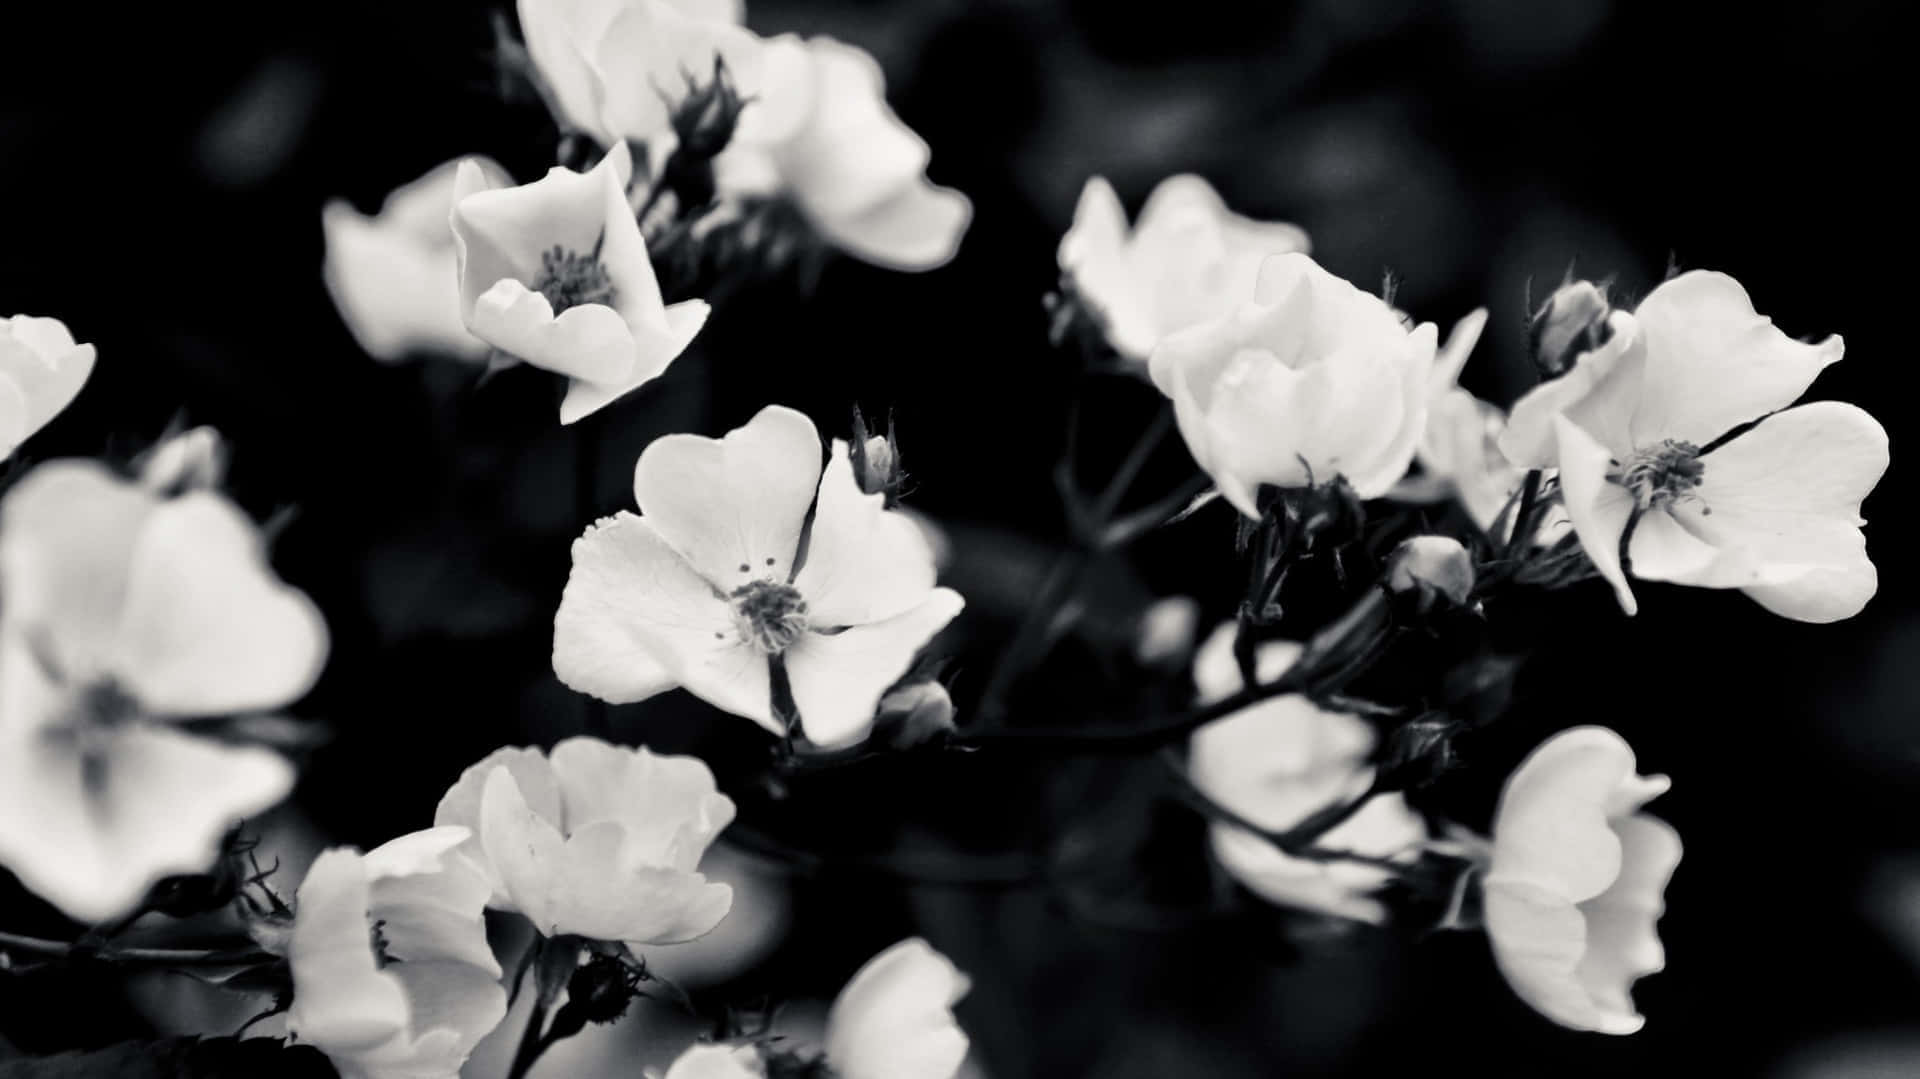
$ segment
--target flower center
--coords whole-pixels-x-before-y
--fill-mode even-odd
[[[79,760],[84,789],[97,794],[103,792],[109,779],[108,768],[113,742],[120,732],[140,721],[142,715],[138,703],[112,680],[102,680],[75,691],[66,721],[48,729],[49,736],[69,744]]]
[[[585,304],[613,305],[617,292],[600,257],[604,233],[589,253],[581,254],[557,245],[542,253],[542,270],[531,286],[546,297],[556,316],[569,308]]]
[[[1643,509],[1661,508],[1678,500],[1691,497],[1704,478],[1705,467],[1700,458],[1700,448],[1693,443],[1667,439],[1650,448],[1637,452],[1613,478],[1632,493],[1639,507]]]
[[[731,595],[736,626],[742,638],[759,650],[770,655],[782,654],[808,627],[807,605],[800,591],[788,585],[755,579],[739,587]]]
[[[400,960],[392,955],[384,931],[386,923],[383,918],[369,922],[369,944],[378,969],[383,969],[392,964],[400,962]]]

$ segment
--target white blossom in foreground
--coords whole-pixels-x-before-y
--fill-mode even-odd
[[[827,242],[864,262],[899,271],[925,271],[941,266],[954,256],[971,219],[972,205],[962,192],[932,184],[924,174],[931,155],[928,145],[899,119],[885,100],[884,76],[876,60],[864,50],[828,37],[783,36],[766,41],[756,69],[741,73],[741,90],[753,96],[732,143],[715,161],[716,179],[723,197],[787,197]]]
[[[1261,484],[1295,487],[1343,476],[1363,499],[1384,495],[1406,473],[1426,424],[1429,382],[1435,359],[1437,330],[1429,322],[1410,331],[1389,304],[1326,272],[1303,253],[1268,257],[1261,265],[1253,300],[1222,318],[1174,333],[1162,339],[1149,360],[1152,380],[1173,402],[1178,426],[1195,460],[1241,513],[1257,518],[1256,494]]]
[[[435,825],[466,827],[474,834],[466,850],[481,866],[491,884],[493,907],[521,912],[546,936],[570,935],[637,944],[669,944],[695,939],[710,931],[731,908],[731,887],[708,881],[696,868],[709,845],[734,817],[733,801],[717,791],[712,773],[700,759],[615,746],[590,737],[564,740],[546,754],[531,748],[502,748],[466,770],[437,806]]]
[[[58,319],[20,315],[0,319],[0,459],[4,459],[69,405],[77,395],[93,369],[97,354],[93,345],[76,343],[67,327]]]
[[[949,960],[918,937],[896,943],[867,962],[847,983],[829,1010],[824,1042],[827,1061],[839,1079],[952,1079],[966,1056],[969,1040],[957,1024],[952,1008],[969,990],[970,980]]]
[[[905,515],[884,509],[884,495],[863,493],[855,480],[846,444],[836,440],[823,473],[819,435],[806,415],[771,405],[721,439],[676,433],[651,442],[636,464],[635,492],[641,515],[622,512],[595,525],[574,543],[572,570],[555,619],[555,673],[567,686],[614,703],[637,701],[677,685],[780,736],[789,733],[774,711],[771,663],[781,663],[806,738],[823,747],[848,746],[868,736],[881,695],[906,672],[916,652],[962,609],[959,594],[936,586],[933,557],[923,531]]]
[[[666,306],[625,190],[633,168],[625,143],[617,143],[595,168],[584,174],[556,167],[539,181],[515,187],[495,187],[478,163],[466,160],[459,167],[451,219],[457,257],[462,319],[473,334],[508,356],[569,377],[571,381],[561,407],[561,423],[573,423],[662,374],[703,326],[710,309],[704,301],[690,300]]]
[[[342,199],[330,200],[321,211],[326,253],[322,276],[344,323],[365,352],[379,361],[394,362],[422,353],[442,354],[472,361],[484,360],[490,347],[467,330],[462,317],[455,246],[449,220],[460,162],[451,160],[389,194],[377,215],[363,215]],[[505,172],[490,160],[470,159],[492,187],[510,184]]]
[[[700,1044],[687,1048],[672,1064],[661,1079],[766,1079],[766,1068],[759,1049],[755,1047],[720,1044]]]
[[[1301,694],[1276,696],[1197,729],[1189,742],[1189,774],[1194,786],[1217,804],[1266,831],[1281,832],[1298,825],[1311,814],[1363,794],[1374,778],[1368,760],[1377,739],[1372,727],[1357,716],[1323,710]],[[1210,842],[1221,865],[1250,890],[1270,902],[1376,924],[1385,920],[1387,910],[1373,894],[1392,877],[1385,868],[1338,860],[1318,861],[1288,855],[1264,838],[1234,824],[1218,820],[1210,825]],[[1398,792],[1377,796],[1318,840],[1317,847],[1413,862],[1427,836],[1425,824]],[[1210,635],[1196,656],[1194,674],[1202,702],[1220,701],[1244,686],[1232,651],[1236,627],[1227,622]],[[1302,647],[1290,641],[1263,642],[1256,654],[1256,675],[1264,682],[1279,678],[1297,659]]]
[[[1503,447],[1518,465],[1558,465],[1567,511],[1589,557],[1631,615],[1637,608],[1627,577],[1740,590],[1774,612],[1800,621],[1831,622],[1857,614],[1877,589],[1877,573],[1865,550],[1859,506],[1889,464],[1886,433],[1866,411],[1842,402],[1817,402],[1789,408],[1824,367],[1842,358],[1843,341],[1836,335],[1814,345],[1792,340],[1755,311],[1743,287],[1724,274],[1693,270],[1667,281],[1652,291],[1606,345],[1583,354],[1565,376],[1541,385],[1516,404]]]
[[[1601,727],[1580,727],[1555,735],[1533,751],[1508,780],[1495,815],[1491,861],[1485,880],[1485,922],[1496,962],[1519,996],[1551,1020],[1571,1028],[1613,1034],[1631,1034],[1644,1025],[1629,996],[1633,981],[1664,967],[1664,952],[1655,927],[1664,907],[1663,892],[1681,856],[1681,841],[1668,825],[1638,810],[1670,786],[1665,776],[1637,776],[1634,752],[1616,733]]]
[[[294,782],[292,765],[276,753],[190,735],[169,721],[278,709],[305,694],[317,678],[328,650],[325,625],[311,601],[272,574],[258,529],[224,497],[204,490],[167,500],[89,460],[48,461],[27,475],[0,502],[0,858],[33,890],[81,921],[100,921],[126,912],[163,876],[201,871],[213,861],[228,827],[281,801]]]
[[[1124,210],[1111,185],[1101,176],[1086,181],[1069,230],[1060,241],[1057,258],[1061,271],[1071,279],[1075,296],[1103,321],[1108,341],[1123,358],[1144,366],[1155,345],[1167,334],[1228,315],[1252,299],[1261,263],[1267,255],[1309,251],[1307,233],[1292,224],[1259,222],[1233,213],[1207,181],[1196,175],[1179,175],[1163,180],[1149,196],[1136,223],[1129,229]]]
[[[468,834],[460,828],[435,828],[400,837],[364,854],[344,847],[326,851],[314,862],[297,893],[296,913],[287,949],[295,990],[286,1023],[289,1035],[326,1053],[345,1079],[455,1079],[474,1046],[503,1019],[508,1005],[499,966],[488,945],[482,913],[488,897],[487,882],[459,851]]]

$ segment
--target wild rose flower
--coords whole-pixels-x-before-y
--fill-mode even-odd
[[[487,881],[458,850],[469,837],[463,828],[435,828],[400,837],[364,854],[346,847],[325,851],[312,865],[298,891],[295,917],[287,949],[295,990],[286,1023],[290,1035],[325,1052],[345,1079],[454,1079],[474,1047],[505,1015],[507,1003],[499,966],[488,945],[482,912],[488,897]]]
[[[468,852],[480,865],[491,885],[493,907],[521,912],[546,936],[572,935],[599,940],[662,945],[691,940],[708,933],[730,909],[733,890],[726,884],[709,882],[696,869],[707,848],[734,817],[733,801],[717,791],[711,771],[698,759],[614,746],[591,737],[562,740],[548,755],[531,748],[502,748],[466,770],[437,806],[435,824],[472,830]]]
[[[561,409],[561,423],[573,423],[661,374],[704,325],[709,306],[695,299],[665,306],[626,192],[632,162],[624,143],[615,145],[595,168],[584,174],[555,167],[540,181],[516,187],[494,187],[476,161],[462,162],[457,177],[451,220],[457,258],[462,317],[470,332],[509,356],[571,378]]]
[[[96,351],[92,344],[77,344],[66,326],[58,319],[19,315],[0,320],[0,459],[4,459],[69,405],[85,383],[95,363]]]
[[[829,1010],[824,1045],[827,1061],[840,1079],[951,1079],[965,1058],[970,1041],[956,1023],[952,1008],[969,990],[970,980],[945,957],[918,937],[895,944],[866,962],[841,991]]]
[[[1198,175],[1180,175],[1164,179],[1149,196],[1135,225],[1129,229],[1124,210],[1110,183],[1098,176],[1088,179],[1057,255],[1060,270],[1071,279],[1076,297],[1103,320],[1108,341],[1123,358],[1144,366],[1155,345],[1170,333],[1230,315],[1241,305],[1252,301],[1261,263],[1267,255],[1309,251],[1306,232],[1291,224],[1259,222],[1233,213],[1210,185]]]
[[[1303,253],[1271,256],[1262,263],[1253,299],[1225,317],[1169,335],[1153,350],[1149,371],[1156,386],[1173,401],[1177,423],[1192,455],[1234,507],[1257,519],[1256,493],[1262,483],[1291,488],[1343,476],[1362,498],[1380,497],[1405,475],[1424,429],[1437,332],[1430,322],[1409,331],[1391,306],[1323,270]]]
[[[1509,779],[1496,812],[1490,865],[1485,880],[1485,922],[1496,962],[1518,995],[1546,1017],[1571,1028],[1614,1034],[1634,1033],[1645,1023],[1632,1004],[1630,990],[1635,979],[1664,967],[1664,953],[1655,925],[1663,910],[1663,891],[1681,856],[1681,841],[1668,825],[1638,810],[1670,786],[1666,776],[1637,776],[1634,752],[1616,733],[1601,727],[1579,727],[1557,734],[1535,749]]]
[[[1627,577],[1741,590],[1773,612],[1801,621],[1830,622],[1857,614],[1877,589],[1877,573],[1864,548],[1859,505],[1889,464],[1886,433],[1865,411],[1846,403],[1818,402],[1789,408],[1824,367],[1842,358],[1843,342],[1837,335],[1811,345],[1787,337],[1755,311],[1743,287],[1724,274],[1693,270],[1667,281],[1650,293],[1630,318],[1621,315],[1609,342],[1580,356],[1568,374],[1539,386],[1516,404],[1502,447],[1518,465],[1557,464],[1567,510],[1585,551],[1630,615],[1638,608]]]
[[[462,318],[454,237],[449,222],[460,161],[446,162],[388,195],[377,215],[363,215],[342,199],[330,200],[321,211],[326,248],[323,279],[347,327],[367,355],[384,362],[396,362],[421,353],[442,354],[476,362],[486,358],[490,346],[468,331]],[[511,183],[503,169],[487,159],[471,159],[492,187]]]
[[[721,439],[676,433],[652,442],[641,455],[634,475],[640,515],[622,512],[595,525],[573,544],[573,567],[555,619],[554,666],[562,683],[612,703],[634,702],[677,685],[782,737],[789,733],[774,711],[771,664],[781,664],[806,737],[824,748],[854,744],[870,733],[881,695],[906,672],[915,653],[961,610],[961,596],[936,585],[933,558],[923,531],[906,516],[884,508],[884,495],[863,493],[854,477],[846,444],[836,440],[823,473],[819,435],[806,415],[772,405]]]
[[[1324,710],[1302,695],[1277,696],[1199,728],[1189,742],[1189,776],[1196,787],[1223,808],[1268,832],[1284,832],[1326,807],[1357,797],[1373,783],[1374,769],[1368,762],[1377,740],[1373,729],[1358,716]],[[1289,856],[1268,840],[1234,824],[1216,820],[1210,827],[1211,848],[1223,867],[1250,890],[1273,903],[1376,924],[1385,921],[1386,909],[1373,893],[1392,878],[1388,869],[1346,861],[1319,861]],[[1397,792],[1378,796],[1318,840],[1318,847],[1413,862],[1427,836],[1425,824]],[[1195,678],[1203,703],[1225,699],[1244,686],[1232,649],[1236,627],[1230,622],[1219,627],[1202,646],[1195,660]],[[1256,653],[1256,674],[1263,683],[1280,677],[1297,659],[1302,647],[1290,641],[1263,642]]]
[[[258,530],[224,496],[199,490],[168,500],[94,462],[70,459],[50,461],[27,474],[0,503],[0,857],[28,886],[80,921],[100,921],[126,912],[163,876],[201,871],[217,857],[222,836],[234,822],[280,802],[294,783],[293,768],[278,754],[189,735],[171,721],[277,709],[303,695],[318,677],[328,647],[325,625],[308,597],[279,581],[267,564]]]

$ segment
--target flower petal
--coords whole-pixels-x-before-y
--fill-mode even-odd
[[[1633,751],[1621,737],[1607,728],[1587,726],[1561,732],[1540,745],[1515,769],[1503,792],[1495,815],[1492,863],[1487,875],[1488,887],[1507,883],[1570,903],[1582,903],[1604,893],[1621,874],[1621,843],[1609,823],[1667,788],[1665,776],[1637,776]]]
[[[1558,448],[1558,462],[1565,509],[1591,563],[1613,587],[1623,610],[1630,615],[1637,613],[1637,603],[1621,567],[1619,549],[1634,503],[1630,492],[1606,479],[1614,460],[1604,447],[1563,415],[1552,417]]]
[[[880,697],[908,670],[915,654],[959,613],[965,603],[957,592],[937,587],[916,607],[887,620],[858,625],[834,634],[804,633],[785,654],[787,673],[803,731],[809,740],[822,747],[839,747],[857,743],[871,731]]]
[[[1667,438],[1704,445],[1733,428],[1793,404],[1825,367],[1841,359],[1845,345],[1837,334],[1813,345],[1793,340],[1756,312],[1745,289],[1729,275],[1707,271],[1690,271],[1662,283],[1643,300],[1634,313],[1646,340],[1647,362],[1641,400],[1633,418],[1632,435],[1636,445],[1650,445]]]
[[[844,221],[874,209],[920,179],[931,155],[927,144],[899,120],[885,100],[884,76],[876,60],[863,49],[820,35],[804,42],[812,67],[814,102],[809,122],[779,150],[781,174],[808,215],[818,222]]]
[[[329,650],[326,623],[310,599],[272,574],[257,528],[220,494],[196,490],[162,504],[147,519],[132,553],[123,619],[116,654],[116,673],[147,708],[165,715],[219,715],[280,707],[304,695],[318,678]]]
[[[1586,947],[1575,974],[1595,1001],[1609,1014],[1632,1016],[1636,1015],[1629,992],[1634,980],[1664,968],[1666,956],[1655,926],[1664,910],[1664,891],[1681,857],[1682,845],[1677,833],[1661,820],[1641,814],[1615,821],[1613,826],[1621,841],[1623,853],[1621,873],[1608,891],[1580,906],[1586,921]]]
[[[593,413],[663,374],[669,365],[680,356],[705,324],[710,313],[710,306],[703,300],[687,300],[664,309],[666,328],[661,334],[637,334],[635,363],[627,378],[610,383],[594,382],[576,378],[570,381],[561,405],[560,423],[569,425]]]
[[[522,35],[538,73],[559,106],[563,121],[579,130],[600,136],[605,134],[598,123],[599,105],[603,93],[601,75],[590,61],[594,44],[599,41],[616,15],[627,6],[622,0],[518,0],[517,8]]]
[[[644,747],[619,747],[591,737],[573,737],[558,743],[551,752],[552,770],[558,780],[565,806],[565,830],[570,833],[602,821],[618,822],[625,827],[628,856],[666,867],[692,871],[707,847],[732,820],[736,811],[732,800],[719,793],[711,770],[698,757],[654,754]]]
[[[1640,1016],[1605,1010],[1580,981],[1576,973],[1587,948],[1585,919],[1576,905],[1545,890],[1517,882],[1496,884],[1489,881],[1484,892],[1484,918],[1496,963],[1516,994],[1542,1015],[1572,1029],[1620,1035],[1635,1033],[1645,1022]]]
[[[629,326],[613,308],[598,304],[580,304],[556,314],[546,296],[511,278],[502,278],[472,301],[467,314],[467,325],[479,338],[522,361],[569,377],[604,383],[625,383],[631,376],[641,347]]]
[[[717,707],[754,720],[777,735],[785,732],[772,715],[767,658],[741,640],[730,605],[657,532],[651,519],[623,513],[594,525],[573,544],[573,567],[555,619],[555,672],[565,685],[613,703],[629,703],[677,683]]]
[[[939,268],[955,256],[973,215],[971,201],[960,192],[916,177],[895,193],[859,213],[840,217],[821,217],[814,224],[834,246],[870,264],[901,272],[920,272]]]
[[[822,629],[876,622],[904,612],[922,602],[935,584],[935,564],[924,531],[910,517],[885,509],[885,496],[864,493],[855,479],[846,442],[835,439],[823,473],[805,561],[794,583],[807,601],[809,622]]]
[[[1542,382],[1514,403],[1499,439],[1499,448],[1514,465],[1522,469],[1550,467],[1556,460],[1555,420],[1563,414],[1613,455],[1624,457],[1634,448],[1630,427],[1641,397],[1647,351],[1640,327],[1630,314],[1616,310],[1609,317],[1610,338],[1599,348],[1580,355],[1572,367],[1560,376]]]
[[[970,990],[970,980],[947,959],[921,939],[911,938],[892,946],[864,964],[837,997],[829,1011],[824,1042],[828,1062],[841,1079],[952,1079],[966,1056],[969,1040],[956,1022],[951,1008]]]
[[[68,406],[82,389],[96,362],[96,346],[76,343],[65,325],[57,319],[22,315],[0,320],[0,381],[11,381],[18,390],[25,405],[23,434],[0,447],[10,452],[10,447],[43,427]]]
[[[718,439],[688,434],[667,435],[651,442],[641,454],[635,470],[635,498],[652,528],[716,588],[726,593],[751,580],[789,581],[805,516],[820,478],[822,449],[816,428],[804,414],[781,406],[767,406],[747,423]]]
[[[696,1044],[683,1051],[667,1070],[664,1079],[765,1079],[766,1073],[758,1050],[750,1046],[739,1046],[723,1044]]]
[[[466,769],[444,795],[436,807],[434,822],[436,828],[465,828],[469,834],[463,845],[464,852],[481,869],[488,881],[491,893],[490,905],[505,908],[510,902],[498,873],[487,857],[479,836],[481,800],[487,779],[495,769],[505,767],[512,776],[524,800],[533,812],[559,829],[564,822],[558,782],[545,754],[532,747],[501,747]]]
[[[405,964],[448,963],[464,965],[496,980],[502,971],[487,941],[483,912],[492,891],[478,864],[463,852],[474,835],[465,827],[435,827],[401,836],[368,852],[364,862],[371,885],[368,914],[379,926],[388,956]]]
[[[370,944],[368,912],[372,890],[359,852],[338,848],[324,852],[315,860],[297,891],[297,915],[289,948],[289,960],[297,989],[287,1020],[288,1032],[330,1054],[350,1054],[371,1050],[406,1032],[412,1011],[400,979],[379,969]]]

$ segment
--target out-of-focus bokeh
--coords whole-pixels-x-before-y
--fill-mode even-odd
[[[1076,896],[1036,887],[905,887],[832,856],[798,874],[731,851],[744,894],[723,939],[678,961],[702,1000],[826,1000],[862,960],[903,935],[921,933],[975,977],[959,1015],[992,1079],[1389,1074],[1436,1064],[1499,1075],[1752,1074],[1802,1079],[1911,1074],[1920,1064],[1920,641],[1908,476],[1909,170],[1901,165],[1908,42],[1893,4],[1570,0],[1201,0],[1145,7],[1085,0],[749,1],[754,29],[833,34],[878,55],[897,110],[933,147],[931,178],[972,196],[975,220],[956,261],[925,276],[832,262],[809,297],[776,283],[737,296],[665,378],[579,425],[559,429],[550,378],[527,368],[489,379],[448,361],[383,367],[360,353],[321,288],[321,204],[339,195],[370,211],[390,189],[463,152],[489,153],[529,180],[551,160],[537,102],[501,102],[488,4],[349,0],[332,4],[13,5],[0,23],[0,312],[56,315],[101,351],[92,384],[21,456],[134,453],[180,415],[231,437],[234,495],[261,519],[290,510],[274,561],[328,613],[336,648],[326,677],[299,712],[334,732],[269,830],[291,851],[380,841],[427,824],[446,784],[490,748],[593,730],[707,757],[752,823],[813,852],[1022,849],[1050,836],[1173,892],[1205,872],[1201,822],[1152,798],[1155,763],[978,755],[914,757],[768,782],[765,735],[678,694],[608,711],[564,689],[550,674],[551,626],[574,534],[628,502],[631,461],[659,433],[725,431],[770,401],[793,405],[839,434],[853,405],[896,416],[916,507],[946,528],[968,611],[952,636],[955,697],[967,702],[1065,532],[1050,480],[1075,379],[1045,337],[1055,246],[1088,175],[1107,175],[1133,210],[1164,175],[1200,172],[1242,213],[1304,225],[1326,267],[1367,286],[1391,276],[1398,306],[1443,325],[1484,303],[1493,321],[1464,381],[1502,404],[1526,387],[1525,308],[1571,269],[1640,295],[1673,265],[1729,271],[1791,335],[1845,334],[1848,355],[1812,392],[1862,403],[1890,429],[1895,464],[1866,508],[1882,592],[1858,620],[1822,628],[1769,617],[1739,596],[1647,588],[1639,618],[1625,620],[1598,584],[1558,598],[1533,636],[1510,718],[1464,746],[1468,768],[1426,802],[1483,827],[1503,775],[1545,733],[1582,721],[1615,726],[1675,789],[1653,806],[1687,841],[1662,927],[1670,968],[1638,987],[1646,1031],[1624,1040],[1560,1031],[1511,996],[1476,934],[1413,936],[1265,916],[1186,920],[1135,896]],[[1024,705],[1060,722],[1103,699],[1103,663],[1155,595],[1197,595],[1206,627],[1233,605],[1232,524],[1221,512],[1153,538],[1091,585],[1083,631]],[[0,1035],[28,1051],[101,1044],[180,1020],[179,992],[103,997],[81,976],[0,977]],[[1089,481],[1130,442],[1155,402],[1150,389],[1110,379],[1095,384],[1083,421]],[[657,1008],[572,1074],[631,1075],[671,1016]],[[7,929],[68,932],[53,914],[0,883]],[[1142,482],[1171,489],[1186,465],[1170,451]]]

